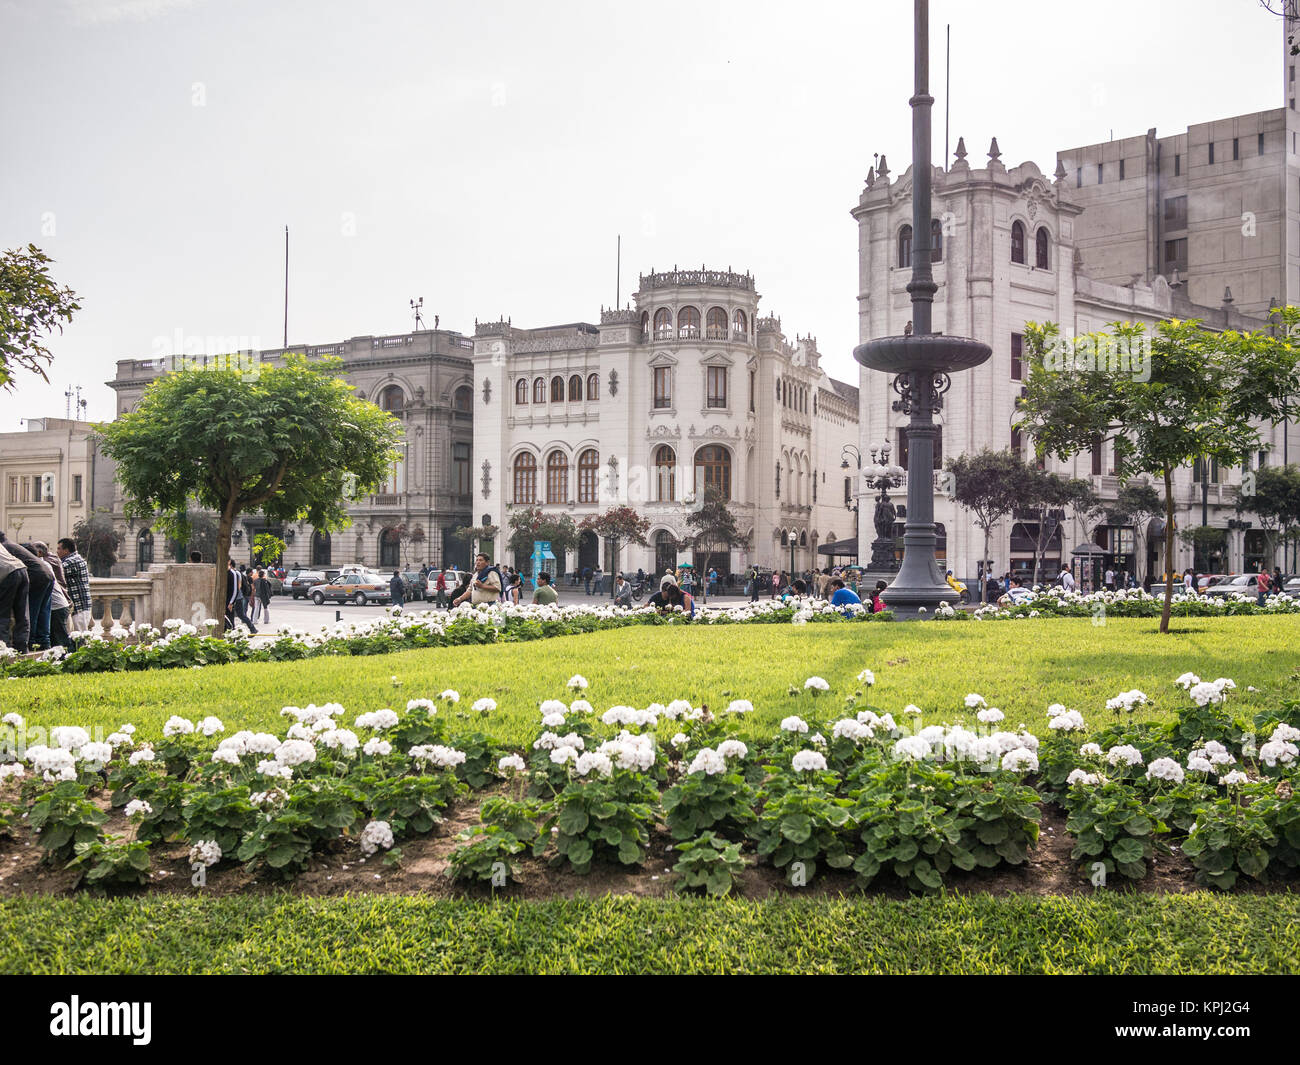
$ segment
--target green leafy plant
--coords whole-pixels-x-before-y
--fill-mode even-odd
[[[649,844],[649,829],[653,826],[659,793],[653,782],[634,772],[617,769],[610,778],[598,776],[570,781],[554,801],[552,815],[543,826],[541,834],[534,845],[534,856],[541,856],[553,838],[559,859],[568,861],[575,873],[585,876],[594,860],[603,859],[626,865],[638,865],[644,860]]]
[[[234,854],[241,840],[255,828],[259,810],[250,802],[250,790],[245,784],[218,789],[194,788],[188,794],[182,812],[185,824],[185,837],[192,842],[213,839],[220,847],[223,854]]]
[[[456,880],[488,882],[494,886],[503,886],[505,881],[518,881],[517,856],[526,849],[526,843],[500,825],[486,824],[465,829],[457,837],[464,841],[470,841],[454,849],[449,856],[445,875]]]
[[[1182,848],[1197,869],[1197,882],[1225,890],[1232,888],[1242,873],[1258,881],[1266,881],[1272,852],[1278,841],[1265,810],[1260,804],[1244,802],[1235,795],[1217,799],[1203,807]],[[1253,790],[1257,793],[1268,785],[1256,785]]]
[[[662,798],[666,824],[675,841],[689,839],[707,830],[726,835],[743,835],[755,821],[755,793],[742,772],[743,765],[729,762],[726,772],[714,774],[702,772],[688,773],[675,785],[664,792]]]
[[[705,831],[695,838],[677,845],[680,856],[673,869],[681,878],[680,887],[688,889],[705,889],[710,895],[721,896],[729,894],[733,889],[736,879],[746,868],[740,853],[742,844],[721,838],[711,831]]]
[[[443,820],[443,812],[456,797],[469,790],[451,771],[418,775],[377,779],[367,778],[366,806],[374,819],[389,822],[395,836],[425,835]]]
[[[107,889],[117,887],[138,887],[148,883],[150,870],[149,844],[139,840],[131,841],[119,836],[108,836],[89,841],[77,842],[74,847],[75,857],[68,863],[68,867],[84,865],[84,883],[89,886]]]
[[[28,822],[38,834],[38,844],[44,852],[43,860],[49,863],[70,861],[74,856],[77,844],[88,844],[97,840],[100,826],[107,820],[108,814],[86,798],[86,786],[74,781],[60,781],[39,796],[29,811]]]
[[[1108,874],[1118,871],[1122,876],[1135,880],[1144,878],[1147,872],[1146,862],[1163,846],[1156,837],[1169,832],[1168,824],[1162,821],[1135,788],[1120,781],[1111,780],[1099,785],[1074,785],[1064,798],[1068,814],[1067,828],[1077,840],[1071,858],[1085,860],[1084,876],[1092,874],[1091,866],[1100,860]]]
[[[801,863],[804,882],[811,882],[816,873],[819,860],[832,868],[845,869],[853,864],[854,857],[849,848],[850,834],[856,826],[852,813],[853,800],[836,798],[833,792],[836,779],[833,774],[822,774],[814,781],[796,781],[778,771],[759,797],[765,804],[751,832],[756,841],[759,856],[766,858],[779,870]]]

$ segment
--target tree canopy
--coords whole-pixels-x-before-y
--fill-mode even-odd
[[[231,528],[238,513],[261,512],[272,523],[307,521],[317,529],[334,530],[348,525],[347,493],[367,494],[386,481],[401,435],[400,423],[372,403],[355,398],[352,387],[339,378],[342,360],[288,356],[282,365],[258,365],[252,370],[187,368],[158,378],[145,389],[137,409],[99,427],[104,453],[117,463],[117,475],[125,496],[128,516],[161,515],[157,523],[169,532],[177,514],[185,514],[191,502],[218,512],[216,599],[223,604]]]
[[[26,249],[13,249],[0,254],[0,388],[12,391],[14,374],[19,369],[37,374],[48,383],[46,368],[52,361],[51,354],[43,342],[56,328],[59,332],[81,306],[76,295],[69,287],[59,288],[49,274],[48,265],[53,261],[34,245],[29,244]]]
[[[1173,471],[1202,457],[1235,466],[1260,444],[1259,421],[1276,424],[1285,416],[1286,399],[1300,389],[1300,355],[1294,343],[1300,309],[1288,307],[1275,312],[1279,326],[1276,337],[1267,332],[1211,332],[1196,321],[1162,321],[1149,334],[1143,326],[1117,322],[1110,332],[1063,339],[1056,324],[1027,324],[1025,337],[1030,371],[1015,427],[1031,433],[1038,453],[1064,459],[1095,447],[1099,439],[1113,441],[1116,474],[1123,479],[1146,472],[1163,480],[1166,528],[1174,528]],[[1168,632],[1173,583],[1167,581],[1160,631]],[[1173,536],[1166,536],[1165,570],[1173,573]]]

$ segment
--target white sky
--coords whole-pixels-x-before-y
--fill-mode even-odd
[[[615,3],[415,0],[0,0],[0,249],[35,243],[56,259],[55,278],[79,292],[84,308],[52,346],[51,386],[22,374],[16,394],[0,395],[0,432],[18,429],[20,418],[65,414],[64,389],[81,384],[93,419],[112,417],[115,360],[170,354],[174,336],[246,338],[241,346],[276,347],[282,340],[283,226],[291,226],[289,342],[316,343],[410,329],[409,299],[423,295],[427,320],[472,335],[475,320],[507,315],[523,327],[592,320],[615,299],[615,236],[623,234],[622,301],[628,301],[639,271],[705,265],[755,273],[763,312],[780,314],[786,334],[816,334],[829,372],[856,381],[856,226],[849,216],[875,152],[885,152],[896,175],[910,162],[911,4],[904,0]],[[976,167],[996,134],[1007,166],[1032,158],[1050,174],[1056,151],[1082,144],[1282,106],[1281,25],[1253,0],[1098,0],[1088,3],[932,0],[931,21],[936,163],[943,157],[943,26],[952,23],[952,146],[961,133]]]

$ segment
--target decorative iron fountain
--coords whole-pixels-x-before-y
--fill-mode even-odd
[[[914,0],[914,53],[915,91],[909,103],[913,109],[913,234],[912,277],[907,287],[912,299],[912,334],[878,338],[854,348],[854,358],[866,367],[894,375],[893,386],[899,397],[893,407],[911,418],[905,428],[909,472],[903,561],[896,577],[882,596],[889,608],[902,618],[914,618],[944,602],[956,601],[957,594],[944,580],[936,559],[933,468],[936,431],[934,417],[942,408],[943,396],[951,385],[950,374],[978,366],[991,356],[991,347],[974,339],[933,334],[931,307],[936,289],[931,266],[931,111],[934,98],[928,94],[929,45],[927,0]]]

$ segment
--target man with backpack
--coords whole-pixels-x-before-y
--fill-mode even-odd
[[[489,560],[485,554],[480,553],[476,557],[476,568],[474,576],[465,593],[456,599],[453,605],[458,605],[468,599],[472,605],[477,605],[498,602],[502,591],[502,580],[499,570],[489,565]]]
[[[246,573],[242,572],[231,559],[228,563],[226,626],[229,630],[234,628],[236,619],[242,621],[252,634],[257,634],[257,629],[247,614],[247,602],[252,593],[252,584]]]

